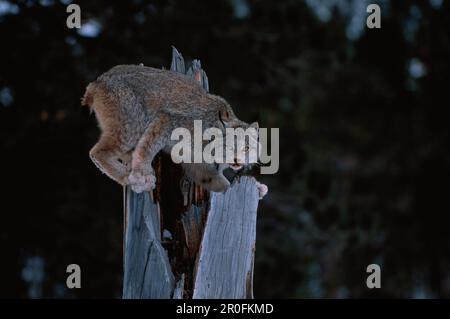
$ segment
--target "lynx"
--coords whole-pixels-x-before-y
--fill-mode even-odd
[[[228,127],[257,128],[257,123],[248,124],[238,119],[230,106],[223,98],[208,93],[194,80],[185,75],[173,71],[157,69],[140,65],[120,65],[114,67],[89,84],[82,99],[82,104],[89,106],[96,116],[101,132],[100,139],[90,151],[91,159],[101,171],[121,185],[130,185],[133,191],[138,192],[153,190],[156,180],[151,162],[159,151],[170,152],[175,142],[170,139],[172,130],[178,127],[183,127],[193,131],[194,120],[202,120],[203,128],[215,127],[222,128]],[[225,191],[230,184],[223,174],[223,170],[229,167],[238,171],[247,164],[242,161],[243,156],[237,156],[233,163],[216,165],[203,163],[182,163],[186,175],[196,183],[211,191],[220,192]],[[258,183],[261,198],[267,191],[267,186]]]

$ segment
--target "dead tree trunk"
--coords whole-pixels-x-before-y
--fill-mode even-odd
[[[180,166],[173,164],[168,156],[159,155],[153,164],[158,179],[156,189],[151,193],[136,194],[128,188],[124,188],[124,265],[123,298],[253,298],[253,269],[256,233],[256,217],[259,198],[255,179],[251,177],[242,177],[237,181],[223,194],[206,192],[200,187],[185,179]],[[184,60],[179,52],[173,47],[171,69],[188,75],[199,81],[205,90],[209,90],[208,79],[198,60],[194,60],[191,67],[186,73]]]

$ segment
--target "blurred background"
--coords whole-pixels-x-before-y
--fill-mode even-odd
[[[82,29],[68,29],[66,7],[71,1],[0,1],[0,149],[2,160],[1,220],[0,225],[0,296],[27,298],[117,298],[121,296],[122,270],[122,188],[100,173],[89,159],[88,152],[100,135],[95,119],[79,102],[86,85],[114,65],[143,63],[148,66],[169,68],[172,44],[189,60],[200,58],[209,78],[211,91],[226,98],[240,118],[248,122],[258,119],[262,127],[280,127],[280,171],[275,175],[259,176],[269,187],[269,194],[259,205],[254,283],[255,297],[273,298],[354,298],[365,297],[450,298],[450,212],[448,202],[450,163],[450,141],[447,116],[450,66],[450,2],[441,0],[380,1],[356,0],[286,0],[80,1]],[[67,264],[78,263],[82,270],[82,289],[68,290],[65,285]],[[366,7],[370,2],[381,5],[381,29],[366,29]],[[366,266],[372,263],[381,265],[381,289],[368,290],[366,286]]]

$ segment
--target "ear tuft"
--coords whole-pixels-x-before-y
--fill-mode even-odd
[[[219,110],[219,118],[220,122],[223,126],[223,128],[226,128],[230,126],[226,123],[230,120],[230,118],[229,114],[227,110]]]
[[[223,109],[219,110],[219,117],[221,121],[229,121],[230,117],[229,113],[226,109]]]

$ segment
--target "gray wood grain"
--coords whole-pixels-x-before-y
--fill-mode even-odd
[[[185,64],[183,56],[178,51],[173,45],[172,48],[172,55],[171,68],[169,68],[173,71],[179,72],[185,74]]]
[[[198,258],[194,287],[193,298],[253,298],[253,289],[252,285],[255,242],[256,238],[256,218],[259,198],[255,178],[244,176],[224,193],[212,193],[210,207]]]
[[[136,194],[128,187],[126,197],[126,219],[124,267],[123,298],[127,299],[144,298],[171,298],[174,287],[174,276],[172,273],[167,253],[161,244],[159,209],[158,205],[154,203],[147,192]]]

